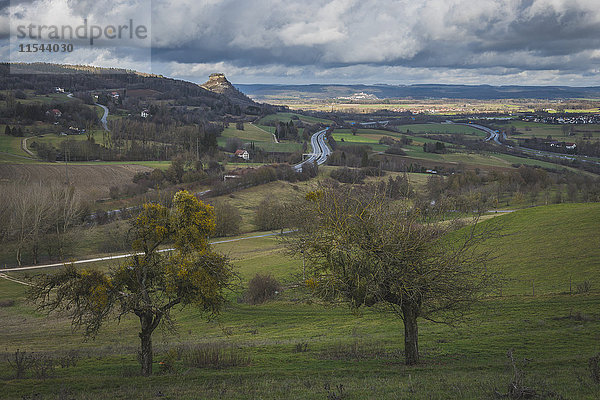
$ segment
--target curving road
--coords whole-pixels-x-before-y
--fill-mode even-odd
[[[109,112],[108,108],[107,107],[103,105],[98,103],[93,103],[96,105],[101,107],[104,111],[104,113],[100,121],[103,126],[105,131],[110,132],[110,131],[107,127],[107,119]]]
[[[312,163],[316,162],[318,166],[326,163],[328,156],[332,153],[331,149],[327,146],[325,137],[327,130],[327,128],[317,132],[311,136],[311,140],[312,152],[307,159],[300,163],[295,165],[294,166],[295,171],[299,172],[302,170],[302,166],[307,163]]]

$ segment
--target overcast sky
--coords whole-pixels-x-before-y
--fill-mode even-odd
[[[78,42],[74,52],[62,55],[55,62],[92,64],[108,67],[125,67],[203,83],[211,72],[224,72],[233,83],[382,83],[395,84],[432,83],[600,86],[600,0],[291,0],[279,1],[257,0],[184,0],[180,1],[102,0],[12,0],[0,0],[0,56],[7,62],[11,55],[9,39],[16,36],[16,26],[24,22],[80,25],[84,18],[103,27],[132,20],[148,27],[150,39],[136,43],[120,43],[114,47]],[[38,61],[29,54],[13,59]]]

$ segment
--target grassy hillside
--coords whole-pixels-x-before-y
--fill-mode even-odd
[[[600,203],[589,203],[585,204],[563,204],[531,208],[504,215],[499,218],[504,227],[504,237],[491,240],[487,245],[495,251],[498,258],[490,264],[504,272],[509,280],[503,290],[509,294],[531,294],[533,288],[538,294],[569,292],[569,282],[571,278],[573,292],[585,280],[590,281],[593,290],[600,290]]]
[[[397,399],[484,399],[494,398],[494,391],[505,394],[513,373],[506,356],[507,350],[513,349],[521,369],[524,357],[528,359],[524,384],[539,392],[549,391],[570,399],[592,399],[600,397],[600,386],[590,383],[586,360],[596,353],[600,324],[598,283],[586,294],[538,294],[534,297],[515,291],[514,295],[489,298],[475,308],[464,323],[452,328],[422,320],[419,329],[423,362],[414,368],[402,365],[403,322],[391,314],[367,310],[354,314],[346,308],[327,306],[311,301],[305,292],[295,289],[285,290],[278,300],[256,307],[235,302],[216,320],[206,324],[192,308],[177,314],[179,322],[177,335],[156,333],[154,342],[157,350],[156,363],[167,359],[166,351],[190,344],[227,345],[236,354],[251,358],[248,365],[219,368],[190,368],[177,361],[175,371],[144,378],[138,376],[136,356],[138,322],[131,318],[107,326],[94,341],[84,342],[80,333],[72,331],[68,320],[60,316],[43,317],[24,301],[24,287],[0,279],[0,300],[17,300],[14,306],[0,308],[0,339],[6,353],[12,353],[18,348],[56,356],[70,350],[78,350],[80,359],[75,367],[57,368],[49,379],[11,379],[9,366],[0,359],[0,388],[6,399],[17,399],[38,394],[39,398],[55,398],[65,393],[79,399],[116,398],[154,398],[158,395],[173,399],[218,398],[236,399],[251,398],[275,399],[288,398],[324,399],[341,385],[346,399],[384,398]],[[504,269],[509,277],[525,277],[525,271],[536,280],[552,282],[559,287],[566,273],[585,275],[599,269],[598,227],[599,204],[575,204],[535,208],[497,217],[511,235],[488,244],[500,250],[495,265]],[[288,284],[301,269],[301,260],[285,257],[276,238],[260,238],[217,245],[218,250],[230,255],[238,267],[242,285],[257,272],[269,272]]]

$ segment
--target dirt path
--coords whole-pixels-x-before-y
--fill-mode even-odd
[[[21,141],[21,147],[23,151],[31,156],[31,157],[36,158],[36,156],[28,149],[27,144],[27,140],[30,138],[23,138]]]
[[[42,269],[60,267],[64,265],[64,262],[58,263],[20,267],[0,269],[0,277],[11,281],[25,285],[29,285],[28,283],[20,281],[7,275],[6,272],[10,272],[27,271],[37,269]],[[287,230],[288,231],[275,232],[238,238],[220,240],[216,241],[211,241],[210,244],[217,244],[235,242],[250,239],[261,238],[290,233],[293,231]],[[132,256],[132,253],[128,253],[112,256],[102,257],[80,260],[72,262],[72,264],[82,264],[126,258]],[[159,250],[159,252],[165,252],[172,251],[172,248]],[[138,255],[142,253],[134,253]]]
[[[267,131],[265,129],[258,127],[260,126],[255,125],[251,122],[250,124],[254,126],[256,128],[262,131],[271,135],[272,135],[273,138],[275,143],[279,143],[275,134]]]

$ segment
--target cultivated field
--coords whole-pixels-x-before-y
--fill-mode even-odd
[[[10,184],[17,184],[21,185],[39,183],[46,185],[61,185],[65,183],[67,175],[69,183],[75,186],[84,200],[93,200],[108,197],[110,187],[113,186],[131,183],[136,172],[152,171],[150,167],[136,164],[124,165],[95,165],[51,164],[0,164],[0,181],[3,185]]]

